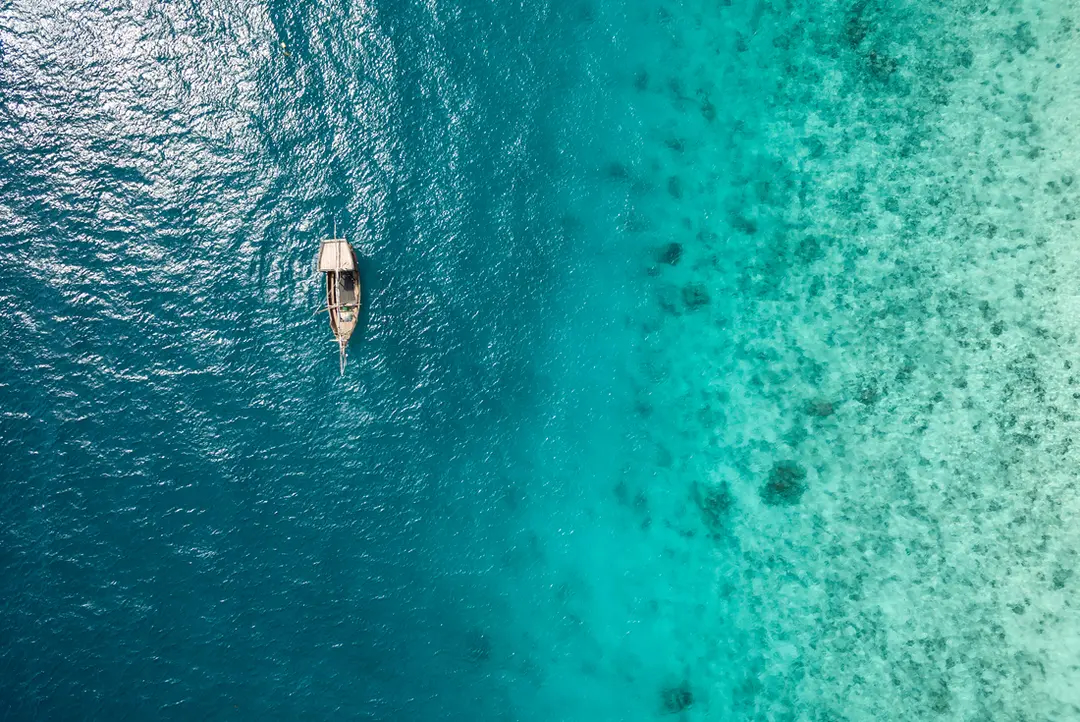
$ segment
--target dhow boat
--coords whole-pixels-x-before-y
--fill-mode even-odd
[[[346,363],[346,349],[348,342],[358,323],[361,297],[361,289],[355,254],[352,247],[345,239],[333,238],[322,240],[318,256],[318,270],[326,274],[326,307],[319,310],[328,312],[331,327],[339,347],[339,370],[343,375]]]

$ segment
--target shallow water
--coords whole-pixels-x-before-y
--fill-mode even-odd
[[[95,4],[14,2],[0,8],[0,675],[0,719],[788,719],[793,720],[1072,719],[1080,704],[1071,681],[1080,625],[1071,600],[1076,562],[1076,304],[1074,108],[1075,6],[1070,3],[722,3],[400,4]],[[320,301],[313,253],[335,223],[359,253],[366,308],[342,378]]]

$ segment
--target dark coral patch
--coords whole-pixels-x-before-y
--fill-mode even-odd
[[[815,399],[808,403],[805,410],[808,415],[820,418],[825,418],[831,416],[834,412],[834,405],[829,401],[822,399]]]
[[[757,233],[758,227],[755,221],[738,214],[733,214],[730,219],[731,226],[736,230],[747,235],[753,235]]]
[[[623,164],[619,162],[610,162],[605,168],[605,172],[608,177],[617,180],[625,180],[629,178],[630,173],[627,167]]]
[[[896,381],[901,384],[906,384],[914,377],[914,373],[916,369],[915,365],[909,361],[904,363],[898,371],[895,377]]]
[[[866,2],[860,2],[855,7],[845,23],[844,30],[844,38],[848,46],[854,50],[858,49],[870,32],[870,25],[864,14],[866,6]]]
[[[666,147],[674,152],[681,153],[685,151],[685,142],[680,138],[668,138],[665,142]]]
[[[806,236],[797,243],[794,253],[797,260],[804,264],[810,264],[822,258],[824,254],[821,242],[816,238],[812,236]]]
[[[857,391],[856,396],[857,400],[861,403],[868,406],[876,404],[883,396],[883,392],[875,381],[868,381],[861,384]]]
[[[770,473],[769,479],[763,486],[760,493],[765,504],[772,506],[797,504],[807,489],[805,481],[807,473],[803,467],[794,461],[787,460],[776,463]]]
[[[708,123],[715,120],[716,116],[716,108],[710,100],[706,99],[701,104],[701,109],[702,115]]]
[[[704,285],[699,283],[689,283],[682,288],[682,299],[685,306],[691,310],[696,310],[708,305],[711,301],[708,291]]]
[[[875,50],[871,50],[867,57],[868,68],[872,76],[879,81],[886,81],[898,68],[898,61],[894,58],[883,53],[880,53]]]
[[[662,248],[658,256],[658,261],[662,263],[674,266],[678,264],[682,258],[683,250],[682,244],[675,242],[671,242]]]
[[[693,705],[694,699],[692,691],[688,683],[684,682],[676,686],[667,687],[662,690],[661,695],[662,708],[665,714],[676,714],[684,711]]]
[[[649,75],[645,70],[640,70],[635,74],[634,85],[636,90],[640,92],[647,90],[649,86]]]
[[[723,532],[731,508],[734,502],[733,498],[726,484],[722,483],[714,485],[697,484],[695,499],[707,528],[712,535],[717,536]]]
[[[668,180],[667,186],[669,195],[676,199],[681,199],[683,194],[682,185],[681,180],[676,176],[671,176]]]
[[[1016,28],[1014,34],[1011,39],[1013,45],[1021,54],[1025,54],[1038,47],[1038,42],[1033,33],[1029,22],[1020,22]]]

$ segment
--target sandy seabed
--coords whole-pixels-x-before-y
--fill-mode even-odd
[[[636,117],[629,143],[601,174],[627,191],[621,219],[629,247],[643,247],[638,282],[649,289],[647,321],[627,321],[642,333],[635,361],[635,413],[649,431],[648,465],[627,470],[611,493],[634,521],[638,557],[655,560],[662,582],[625,583],[621,605],[651,630],[586,672],[624,677],[640,693],[643,712],[687,719],[854,720],[1065,720],[1080,717],[1080,620],[1072,596],[1077,588],[1078,510],[1080,378],[1077,228],[1080,203],[1075,129],[1080,120],[1080,9],[1072,3],[870,3],[681,3],[638,11],[664,42],[638,47],[621,80]]]

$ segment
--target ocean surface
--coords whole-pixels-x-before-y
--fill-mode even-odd
[[[1080,436],[1080,4],[1072,0],[687,0],[355,1],[0,0],[0,722],[43,720],[851,721],[1080,719]],[[319,241],[337,228],[359,254],[365,308],[341,377],[314,260]]]

